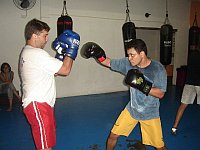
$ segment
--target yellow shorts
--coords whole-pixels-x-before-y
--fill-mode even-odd
[[[131,116],[127,109],[125,108],[121,113],[114,125],[111,131],[113,133],[117,135],[129,136],[129,135],[134,128],[137,124],[139,122],[140,124],[142,136],[142,140],[143,144],[152,146],[158,148],[164,147],[164,143],[163,138],[161,125],[160,118],[153,119],[149,120],[136,120],[133,118]]]

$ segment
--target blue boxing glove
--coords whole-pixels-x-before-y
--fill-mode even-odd
[[[63,61],[65,57],[65,55],[63,54],[56,53],[55,58],[60,59],[58,60]]]
[[[59,38],[56,38],[52,45],[55,50],[57,50],[57,53],[60,54],[64,54],[64,55],[69,57],[73,59],[74,61],[77,56],[77,52],[79,47],[80,41],[80,36],[76,33],[71,30],[66,30],[61,34],[59,34],[61,35],[57,37]]]
[[[66,47],[67,44],[68,46],[67,50],[66,48],[65,51],[65,55],[68,56],[74,60],[75,60],[75,59],[77,56],[77,52],[79,47],[80,41],[80,36],[78,34],[71,30],[66,30],[58,37],[58,41],[62,42],[61,43],[61,47]],[[64,42],[64,46],[63,44]]]
[[[57,53],[58,54],[63,55],[61,54],[65,54],[65,49],[69,48],[67,47],[69,46],[65,44],[60,42],[60,40],[59,42],[57,37],[53,42],[52,45],[53,49],[55,49]]]

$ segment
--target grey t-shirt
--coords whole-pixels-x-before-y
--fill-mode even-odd
[[[136,66],[132,66],[129,61],[128,58],[124,58],[120,59],[112,59],[110,65],[111,63],[111,70],[116,71],[126,75],[129,70],[132,69],[137,69],[141,72],[142,72],[145,78],[149,81],[153,83],[151,87],[156,87],[160,89],[164,92],[166,92],[167,84],[167,76],[166,71],[164,67],[160,62],[153,60],[152,59],[150,65],[144,68],[140,68]],[[140,91],[134,88],[130,87],[130,100],[126,107],[130,113],[132,117],[138,120],[147,120],[155,118],[159,118],[159,109],[160,103],[159,99],[150,95],[147,96]]]

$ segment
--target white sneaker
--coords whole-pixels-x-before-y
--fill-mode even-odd
[[[172,127],[171,132],[172,135],[177,135],[177,128]]]

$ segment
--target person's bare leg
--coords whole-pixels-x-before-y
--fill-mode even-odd
[[[6,110],[10,112],[11,110],[12,112],[12,105],[13,99],[11,98],[9,98],[9,108]]]
[[[181,119],[186,108],[188,104],[181,103],[181,104],[178,109],[175,120],[173,127],[172,126],[171,131],[172,135],[177,135],[177,128]]]
[[[21,98],[16,90],[13,90],[13,92],[20,102],[21,102]]]
[[[112,131],[108,137],[106,144],[106,150],[114,150],[115,146],[116,146],[119,135],[113,134]]]
[[[173,128],[177,128],[181,119],[186,108],[188,104],[181,103],[181,104],[178,109],[176,116],[175,122],[174,123]]]

